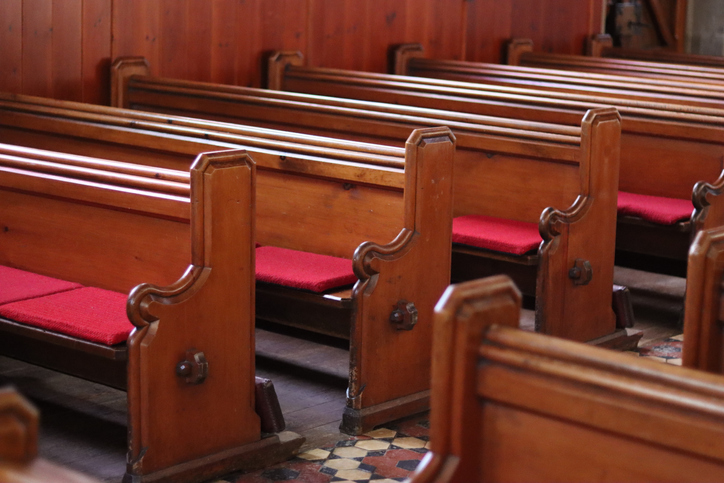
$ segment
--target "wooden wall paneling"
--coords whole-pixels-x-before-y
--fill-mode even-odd
[[[498,63],[504,61],[503,53],[506,42],[510,37],[513,19],[513,2],[502,2],[498,0],[475,0],[469,2],[467,11],[466,48],[465,60],[480,62],[489,62]]]
[[[423,24],[428,32],[428,37],[425,47],[433,58],[444,58],[456,60],[462,60],[465,48],[466,4],[468,0],[452,1],[445,1],[427,0],[424,5],[427,10],[427,23]],[[419,3],[412,0],[407,0],[411,12],[423,8]]]
[[[112,0],[112,35],[111,54],[112,58],[123,56],[143,56],[150,62],[152,75],[161,75],[160,65],[159,32],[159,2],[155,0]]]
[[[188,72],[187,54],[190,46],[196,39],[191,38],[190,25],[187,21],[188,9],[189,4],[194,2],[173,0],[155,0],[158,7],[158,17],[156,47],[159,52],[159,73],[163,76],[179,78],[188,78]],[[203,62],[203,59],[196,58],[195,62]],[[196,15],[192,13],[194,19]]]
[[[309,0],[309,18],[308,29],[310,33],[306,54],[308,65],[349,69],[364,69],[360,52],[366,45],[364,38],[363,24],[366,8],[365,2],[361,2],[357,0]]]
[[[52,92],[52,83],[51,79],[52,67],[51,61],[52,57],[52,12],[53,4],[46,0],[24,0],[22,14],[22,82],[21,91],[25,94],[41,96],[50,96]]]
[[[22,0],[4,0],[0,2],[0,46],[2,46],[2,52],[0,55],[0,91],[20,92],[22,81]]]
[[[239,77],[237,53],[238,44],[242,34],[237,23],[237,10],[239,6],[238,2],[228,1],[224,2],[216,1],[212,3],[211,20],[212,30],[209,56],[210,62],[210,77],[214,83],[236,84]]]
[[[261,73],[258,69],[263,69],[265,66],[263,61],[265,53],[276,50],[298,50],[306,53],[309,36],[315,35],[307,29],[309,5],[307,0],[277,0],[273,2],[261,1],[260,21],[261,29],[259,36],[261,40],[261,51],[255,53],[258,67],[253,74],[252,78],[254,86],[259,86],[261,81]]]
[[[111,0],[83,0],[82,15],[82,99],[85,102],[108,105],[110,99],[110,79],[111,45]]]
[[[260,82],[261,52],[263,48],[261,39],[263,28],[261,21],[261,3],[270,3],[263,0],[246,0],[237,11],[237,43],[236,50],[238,74],[236,84],[248,86],[258,86]],[[274,8],[281,8],[276,1],[272,3]]]
[[[55,98],[76,101],[82,101],[82,0],[52,0],[50,75],[51,85],[49,95]]]
[[[210,52],[212,48],[212,33],[215,29],[213,23],[213,7],[215,3],[207,0],[195,0],[186,2],[186,24],[184,29],[187,34],[184,45],[187,78],[202,81],[212,81],[211,57]],[[170,46],[164,40],[163,48],[167,50]]]

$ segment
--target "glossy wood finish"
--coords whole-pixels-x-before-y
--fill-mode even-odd
[[[0,481],[7,483],[42,483],[51,481],[59,483],[93,483],[97,480],[59,466],[37,457],[37,444],[39,420],[38,410],[11,387],[2,387],[0,391]]]
[[[608,96],[549,92],[538,89],[490,85],[429,78],[409,77],[305,67],[291,65],[284,70],[284,88],[294,91],[442,109],[452,109],[470,114],[502,116],[537,122],[552,122],[571,125],[577,124],[586,108],[614,105],[622,115],[620,186],[622,191],[651,195],[696,200],[692,221],[671,227],[647,226],[646,230],[656,230],[658,240],[671,240],[672,247],[688,247],[691,229],[720,226],[724,221],[720,216],[722,198],[716,195],[722,186],[721,174],[723,168],[724,148],[721,144],[724,111],[667,104],[626,100],[613,100]],[[628,252],[646,254],[686,261],[686,250],[675,250],[666,243],[638,243],[636,238],[618,237],[617,247]],[[626,224],[626,233],[636,232],[641,220],[619,218],[619,228]],[[704,200],[692,193],[707,193]],[[706,211],[697,208],[706,204],[710,208]],[[656,183],[650,177],[656,172]]]
[[[724,229],[702,231],[697,236],[691,247],[688,269],[685,308],[684,333],[685,333],[682,357],[684,366],[716,373],[724,374],[724,365],[722,323],[722,284],[724,273]]]
[[[640,60],[564,54],[554,54],[536,51],[531,39],[512,39],[508,49],[508,64],[512,66],[522,66],[565,70],[588,73],[613,74],[623,76],[650,78],[652,82],[659,81],[679,81],[705,85],[697,87],[701,89],[708,87],[721,87],[721,83],[724,78],[724,72],[721,65],[713,65],[709,63],[701,65],[695,61],[688,63],[680,60],[686,54],[676,54],[680,62],[669,62],[664,59],[657,61],[651,60]]]
[[[138,57],[114,61],[112,93],[119,105],[150,111],[301,131],[306,133],[353,137],[367,142],[398,143],[412,128],[448,124],[457,138],[454,216],[479,214],[538,223],[551,237],[532,263],[541,265],[539,270],[527,270],[526,288],[539,297],[538,325],[543,332],[589,341],[615,332],[610,303],[612,279],[617,160],[616,115],[605,110],[593,111],[583,120],[581,130],[564,126],[481,116],[462,115],[452,112],[307,95],[150,77],[146,62]],[[499,261],[494,253],[466,248],[479,259],[472,270],[453,270],[453,279],[477,278],[491,270],[488,266]],[[576,258],[586,258],[594,266],[595,280],[587,286],[575,286],[566,275]],[[577,210],[586,214],[559,233],[550,231],[548,214],[540,221],[545,210],[566,214],[557,219],[563,226],[572,222],[571,213]],[[507,272],[513,273],[526,257],[508,257]],[[585,310],[595,314],[581,327],[579,313]],[[595,250],[588,248],[594,239],[598,241]],[[573,206],[580,195],[579,207]]]
[[[590,37],[587,42],[586,55],[597,57],[615,58],[648,61],[660,63],[695,65],[721,68],[724,67],[724,58],[719,56],[692,54],[668,50],[658,49],[647,50],[641,49],[630,49],[618,47],[614,47],[611,37],[607,34],[598,34]]]
[[[419,348],[430,344],[429,321],[434,301],[449,283],[452,203],[453,136],[448,129],[428,128],[413,132],[405,149],[231,125],[223,132],[180,118],[27,97],[22,103],[8,97],[0,111],[3,133],[24,144],[51,146],[84,154],[101,151],[112,152],[120,159],[137,163],[187,166],[189,154],[199,149],[226,149],[243,146],[253,155],[260,169],[257,181],[258,243],[352,259],[360,286],[347,300],[331,301],[322,293],[314,298],[297,290],[299,303],[335,306],[337,334],[346,334],[353,348],[350,361],[350,397],[344,429],[351,432],[364,431],[379,423],[424,410],[428,407],[429,353]],[[420,323],[411,331],[396,331],[388,321],[399,300],[414,302],[418,309]],[[276,303],[289,302],[289,290],[282,287]],[[265,318],[266,304],[259,304],[258,316]],[[292,318],[293,326],[310,317]],[[330,321],[306,328],[316,330]],[[158,155],[149,158],[148,148]]]
[[[436,307],[433,382],[430,438],[431,450],[411,478],[411,482],[584,481],[717,481],[724,477],[724,411],[722,377],[616,353],[515,328],[521,297],[509,279],[497,277],[451,286]]]
[[[156,75],[179,77],[184,79],[258,86],[264,52],[282,49],[304,49],[313,65],[351,68],[382,72],[386,70],[385,50],[389,44],[419,41],[437,57],[494,62],[501,61],[501,45],[511,37],[528,36],[552,51],[579,54],[585,38],[601,31],[602,0],[477,0],[473,2],[424,0],[216,0],[3,0],[0,4],[0,43],[4,46],[0,62],[0,90],[19,93],[106,104],[108,100],[107,67],[111,58],[141,54],[151,61]]]
[[[178,172],[8,146],[0,150],[0,181],[4,201],[0,215],[3,227],[2,264],[121,292],[130,291],[127,315],[136,328],[129,338],[128,351],[129,463],[124,481],[199,481],[243,467],[256,467],[265,453],[273,459],[285,459],[299,447],[302,439],[288,435],[261,438],[259,418],[254,409],[254,197],[255,165],[243,150],[201,154],[188,172]],[[197,386],[184,383],[175,373],[176,365],[185,359],[187,351],[202,351],[209,362],[209,378]],[[71,337],[45,335],[42,341],[57,357],[83,351],[107,359],[109,355],[90,346],[72,343]],[[55,368],[54,361],[47,356],[39,363]],[[33,353],[13,354],[27,360]],[[58,368],[67,369],[68,364],[62,358]],[[8,329],[13,336],[23,335],[12,327]],[[91,371],[99,377],[98,368],[79,368]],[[112,363],[126,365],[126,360],[119,358]]]

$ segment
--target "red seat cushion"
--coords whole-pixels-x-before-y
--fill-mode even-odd
[[[478,215],[468,215],[454,218],[452,239],[454,243],[459,243],[485,249],[516,255],[521,255],[537,249],[542,241],[538,228],[538,224]]]
[[[127,295],[97,288],[85,287],[38,298],[29,299],[0,306],[0,316],[18,322],[85,340],[110,345],[125,342],[134,327],[126,316],[126,305]]]
[[[66,281],[0,265],[0,305],[27,299],[29,299],[66,291],[82,287],[81,284]]]
[[[352,260],[269,246],[264,246],[256,249],[256,277],[257,281],[265,282],[318,292],[322,292],[354,283],[358,280],[352,269]]]
[[[690,219],[694,207],[690,200],[645,195],[623,192],[618,192],[618,214],[621,216],[634,216],[653,223],[668,225]]]

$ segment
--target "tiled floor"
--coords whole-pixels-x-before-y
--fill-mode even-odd
[[[334,445],[311,450],[301,454],[297,458],[273,467],[247,474],[231,475],[215,483],[268,483],[280,481],[314,483],[343,482],[402,482],[417,466],[428,448],[429,421],[427,415],[407,420],[378,429],[358,437],[351,437]],[[640,356],[671,364],[681,365],[681,350],[683,334],[643,344],[635,353]]]
[[[332,446],[315,449],[301,454],[295,459],[264,470],[242,475],[231,475],[217,482],[246,483],[267,483],[280,481],[314,483],[341,482],[363,482],[372,481],[383,483],[403,481],[415,469],[427,450],[429,427],[427,416],[422,416],[398,422],[386,428],[380,428],[358,437],[351,437]]]

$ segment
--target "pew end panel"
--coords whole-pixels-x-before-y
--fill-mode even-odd
[[[266,88],[273,90],[282,90],[284,76],[284,72],[288,66],[300,66],[304,65],[304,59],[303,54],[299,51],[276,51],[268,59],[267,67]]]
[[[129,104],[126,97],[128,90],[128,81],[134,75],[148,76],[151,72],[150,65],[144,57],[119,57],[111,66],[111,98],[110,105],[115,107],[128,108]]]
[[[391,64],[390,73],[397,75],[408,75],[408,63],[411,58],[424,57],[424,49],[421,43],[406,43],[408,44],[392,45],[390,54]]]
[[[404,227],[396,238],[388,244],[362,243],[354,253],[354,269],[359,279],[352,293],[354,304],[351,336],[350,377],[346,408],[341,426],[344,432],[360,434],[383,422],[426,410],[429,406],[429,354],[432,342],[432,318],[434,303],[449,283],[452,239],[453,183],[453,158],[455,151],[455,137],[448,128],[429,128],[414,131],[406,143]]]
[[[724,275],[724,228],[720,227],[716,229],[699,231],[691,247],[688,266],[685,306],[684,337],[682,360],[683,366],[724,375],[724,358],[722,352],[724,348],[724,333],[722,329],[722,291]]]
[[[0,388],[0,481],[7,483],[39,483],[51,481],[55,483],[98,483],[98,480],[86,476],[37,457],[37,445],[39,421],[38,410],[26,399],[10,386]]]
[[[526,53],[533,51],[533,41],[530,39],[518,38],[514,38],[507,43],[506,54],[506,64],[515,66],[521,64],[521,56]]]
[[[632,359],[626,355],[515,328],[519,309],[514,285],[504,279],[489,279],[452,286],[436,307],[436,341],[434,358],[430,439],[432,448],[412,476],[411,482],[526,481],[717,481],[724,473],[724,409],[720,377],[652,361]]]
[[[613,48],[613,38],[608,34],[594,34],[586,39],[585,51],[586,55],[593,57],[602,57],[606,56],[606,51]]]
[[[538,275],[536,304],[547,304],[537,311],[537,331],[579,341],[592,341],[616,333],[615,315],[611,306],[611,288],[613,284],[613,262],[615,251],[618,179],[620,152],[621,117],[615,108],[589,110],[582,122],[579,196],[571,207],[563,213],[549,207],[542,213],[539,228],[544,241],[540,250],[541,261]],[[563,256],[553,257],[556,251],[562,252]],[[635,346],[640,336],[630,342]],[[583,325],[580,320],[589,321]]]

